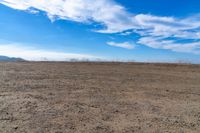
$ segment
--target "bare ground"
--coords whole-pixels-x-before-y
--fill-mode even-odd
[[[162,133],[200,133],[200,65],[157,64],[125,63],[53,63],[49,62],[43,63],[37,63],[25,62],[23,63],[0,63],[0,133],[7,133],[83,133]]]

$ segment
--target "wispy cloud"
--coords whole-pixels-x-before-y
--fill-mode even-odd
[[[140,28],[136,29],[134,31],[142,36],[148,36],[159,37],[157,36],[164,38],[172,37],[184,39],[200,39],[200,30],[198,29],[200,26],[200,22],[196,21],[199,20],[200,20],[200,15],[190,17],[183,19],[179,19],[171,17],[160,17],[149,15],[140,14],[140,15],[135,16],[135,18],[140,26]]]
[[[136,46],[128,42],[119,43],[113,42],[107,42],[107,44],[111,46],[124,48],[127,49],[134,49],[135,47]]]
[[[173,40],[163,40],[162,38],[154,37],[145,37],[141,38],[138,42],[138,43],[146,45],[153,48],[160,49],[165,49],[174,51],[178,52],[182,52],[198,54],[200,53],[200,42],[195,42],[183,43],[179,43]]]
[[[99,59],[101,58],[96,56],[85,54],[69,53],[59,52],[55,52],[46,50],[38,49],[31,47],[25,47],[21,45],[17,44],[0,44],[0,55],[3,55],[13,57],[19,57],[27,60],[36,61],[45,61],[49,60],[54,61],[67,61],[71,59],[75,59],[80,60],[86,59],[93,60]]]
[[[119,4],[113,0],[48,0],[50,1],[44,0],[1,0],[0,3],[1,3],[15,9],[22,10],[31,10],[38,9],[32,12],[34,13],[38,13],[35,11],[40,10],[46,12],[48,17],[52,20],[61,19],[79,22],[82,23],[95,22],[101,24],[103,28],[99,30],[93,30],[101,33],[119,33],[122,35],[130,35],[132,31],[132,33],[137,33],[140,37],[137,42],[152,48],[167,49],[180,52],[185,52],[198,53],[199,49],[200,37],[200,14],[190,16],[183,18],[179,18],[167,16],[157,16],[149,14],[136,14],[128,12],[125,7]],[[185,40],[192,39],[193,41],[186,43],[179,43],[175,40]],[[115,44],[114,42],[110,45]]]
[[[134,23],[131,14],[128,13],[124,7],[118,4],[112,0],[48,0],[50,1],[44,0],[1,0],[0,3],[1,3],[15,9],[21,10],[25,10],[36,9],[46,12],[48,16],[51,20],[62,19],[68,20],[85,23],[93,21],[100,23],[104,26],[105,26],[105,29],[98,30],[98,32],[107,33],[121,32],[122,31],[126,29],[134,28]]]

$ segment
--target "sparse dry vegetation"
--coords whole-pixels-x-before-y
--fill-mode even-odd
[[[76,62],[72,63],[35,62],[7,63],[0,63],[0,133],[7,133],[75,133],[131,133],[135,132],[148,133],[162,133],[166,132],[177,133],[200,133],[200,65],[158,64],[124,63],[80,63]]]

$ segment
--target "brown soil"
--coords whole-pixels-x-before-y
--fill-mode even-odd
[[[62,63],[40,62],[36,63],[30,62],[22,63],[0,63],[0,132],[5,133],[80,133],[141,133],[200,133],[200,65],[157,64],[127,63]]]

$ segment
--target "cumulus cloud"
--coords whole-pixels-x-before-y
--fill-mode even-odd
[[[152,48],[169,49],[174,51],[185,52],[189,52],[195,53],[199,50],[200,30],[200,14],[195,15],[183,18],[179,18],[167,16],[157,16],[149,14],[136,14],[128,12],[125,7],[119,4],[113,0],[48,0],[50,1],[44,0],[0,0],[0,3],[8,6],[15,9],[22,10],[26,10],[30,12],[35,13],[39,10],[46,12],[48,17],[53,21],[57,19],[61,19],[73,21],[83,23],[90,23],[95,22],[101,24],[103,28],[95,31],[102,33],[120,33],[120,35],[131,35],[131,33],[137,33],[140,37],[137,42]],[[183,40],[188,39],[193,39],[193,41],[189,43],[179,43],[175,41],[181,39]],[[166,48],[166,43],[168,43],[168,48]],[[191,49],[186,50],[187,46]],[[173,40],[168,38],[174,38]]]
[[[99,59],[101,58],[96,56],[84,54],[71,53],[57,52],[56,52],[45,50],[38,49],[31,47],[25,47],[18,44],[0,44],[0,55],[3,55],[13,57],[19,57],[27,60],[36,61],[45,61],[49,60],[54,61],[67,61],[71,59],[75,59],[80,60],[86,59],[93,60]]]
[[[134,49],[135,47],[136,46],[128,42],[119,43],[113,42],[107,42],[107,44],[111,46],[124,48],[127,49]]]

